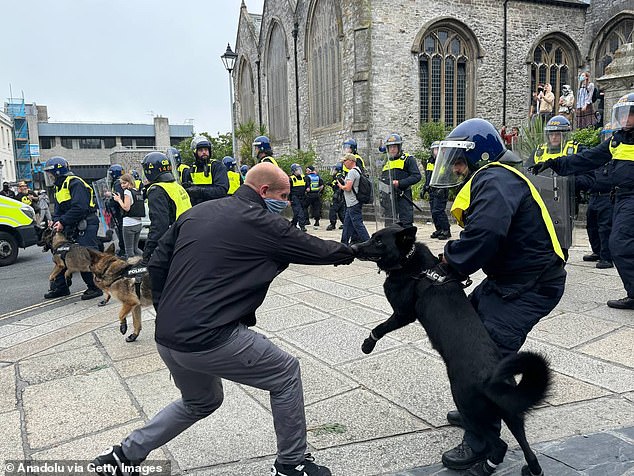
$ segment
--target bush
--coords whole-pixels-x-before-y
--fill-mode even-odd
[[[587,128],[575,130],[572,134],[571,138],[580,144],[584,145],[588,147],[594,147],[600,143],[600,130],[589,127]]]

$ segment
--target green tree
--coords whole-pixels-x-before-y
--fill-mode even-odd
[[[241,159],[241,163],[251,166],[255,164],[254,159],[252,156],[252,145],[255,138],[261,135],[266,135],[267,133],[265,125],[257,126],[255,122],[251,120],[244,123],[239,124],[235,132],[238,145],[239,155]]]
[[[195,136],[201,135],[206,137],[212,145],[212,150],[211,155],[212,159],[221,161],[226,156],[232,156],[232,137],[231,133],[220,134],[213,136],[207,132],[196,134]],[[185,139],[176,145],[175,148],[179,150],[182,162],[191,166],[194,162],[194,158],[191,149],[191,144],[192,138]]]

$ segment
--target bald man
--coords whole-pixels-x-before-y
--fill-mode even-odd
[[[161,239],[149,263],[154,302],[157,312],[155,337],[159,354],[167,366],[182,396],[162,410],[144,427],[133,432],[119,445],[112,447],[95,460],[96,465],[142,462],[152,450],[167,443],[197,421],[213,413],[223,402],[222,378],[269,391],[278,451],[272,474],[330,476],[330,470],[314,463],[314,458],[307,453],[306,428],[300,367],[297,358],[281,350],[262,335],[246,327],[256,324],[255,311],[262,303],[272,280],[291,263],[314,265],[350,264],[354,257],[348,247],[334,241],[325,241],[298,230],[278,214],[288,205],[289,181],[283,171],[270,163],[260,163],[249,170],[245,182],[231,197],[202,203],[185,212]],[[211,437],[208,448],[213,452],[214,442]]]

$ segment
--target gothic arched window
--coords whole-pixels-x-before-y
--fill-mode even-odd
[[[614,25],[603,38],[597,49],[595,68],[595,77],[602,77],[605,73],[605,68],[613,60],[615,51],[624,43],[630,43],[634,41],[634,17],[630,16],[617,21]]]
[[[551,83],[556,105],[561,93],[561,87],[565,84],[570,85],[575,91],[577,82],[575,77],[577,69],[574,58],[573,52],[577,50],[576,46],[570,44],[565,39],[554,36],[543,39],[533,51],[531,66],[531,92],[537,92],[539,84]]]
[[[250,64],[243,58],[239,69],[240,73],[238,84],[238,95],[240,106],[240,115],[239,122],[243,124],[251,121],[255,121],[255,100],[252,70]]]
[[[282,28],[276,21],[271,30],[267,53],[266,73],[267,81],[268,126],[269,132],[274,140],[284,140],[289,138],[288,91],[287,64],[288,60],[285,37]]]
[[[466,36],[450,26],[441,25],[433,27],[423,35],[419,56],[420,90],[420,122],[443,122],[450,126],[455,126],[472,115],[472,109],[471,104],[473,96],[474,74],[473,68],[474,56],[474,48]]]
[[[326,127],[340,122],[342,117],[340,49],[339,42],[338,14],[333,0],[317,0],[310,23],[308,56],[309,60],[309,76],[311,115],[311,124],[313,128]]]

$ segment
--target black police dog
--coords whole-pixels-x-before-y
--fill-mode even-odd
[[[369,240],[352,246],[357,259],[374,261],[387,275],[384,285],[384,292],[394,311],[391,317],[376,327],[361,348],[366,353],[370,353],[379,339],[389,332],[418,320],[424,328],[432,345],[439,353],[445,362],[454,401],[463,419],[464,427],[484,437],[488,443],[487,458],[494,466],[483,461],[472,467],[469,475],[489,475],[503,459],[507,449],[506,443],[497,436],[490,424],[499,416],[506,424],[521,446],[528,465],[522,468],[522,475],[541,475],[542,470],[525,437],[524,414],[543,400],[551,385],[551,373],[544,357],[532,352],[522,352],[502,359],[496,346],[464,292],[461,281],[448,279],[442,284],[437,280],[438,274],[431,271],[440,262],[424,244],[415,242],[416,227],[403,228],[397,224],[373,233]],[[522,374],[521,381],[517,385],[512,376]]]

